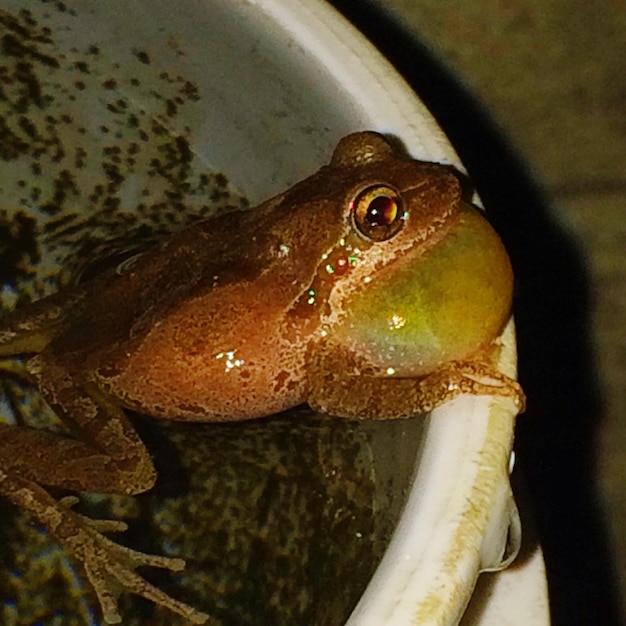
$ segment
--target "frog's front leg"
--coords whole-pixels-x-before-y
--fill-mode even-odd
[[[28,361],[28,369],[48,403],[58,412],[77,438],[64,437],[50,432],[18,426],[0,426],[0,493],[31,514],[57,538],[71,555],[84,566],[85,571],[97,594],[107,623],[118,623],[122,620],[117,609],[117,597],[122,590],[133,592],[180,614],[195,623],[203,623],[208,619],[206,615],[172,598],[151,585],[135,572],[135,568],[146,565],[178,570],[184,568],[184,561],[140,553],[118,545],[102,535],[102,530],[121,530],[123,525],[87,519],[71,510],[65,501],[57,502],[39,485],[52,486],[75,490],[133,494],[149,489],[154,483],[155,473],[147,451],[123,411],[77,372],[70,372],[47,356],[45,351]]]
[[[343,349],[321,351],[313,360],[313,366],[309,369],[308,392],[308,402],[311,407],[324,413],[346,418],[387,419],[403,418],[430,411],[461,394],[505,396],[513,398],[521,412],[525,404],[525,397],[519,383],[498,371],[493,366],[480,361],[450,362],[431,373],[419,378],[396,377],[391,371],[387,374],[372,375],[364,365]]]

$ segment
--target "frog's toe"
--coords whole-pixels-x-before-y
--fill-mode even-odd
[[[520,413],[524,412],[526,405],[526,396],[520,384],[515,380],[495,370],[490,371],[486,370],[478,374],[468,373],[464,373],[463,376],[471,388],[471,393],[508,397],[513,399]]]
[[[101,531],[122,530],[125,524],[108,520],[92,520],[70,510],[67,506],[74,504],[75,498],[61,500],[60,504],[70,519],[65,519],[71,527],[71,537],[66,537],[65,544],[83,565],[88,579],[94,589],[103,613],[103,619],[106,624],[118,624],[122,622],[118,607],[118,599],[122,592],[130,592],[141,596],[157,605],[162,606],[182,616],[193,624],[204,624],[209,620],[209,616],[184,603],[173,598],[150,583],[136,572],[137,568],[147,566],[177,571],[184,569],[186,562],[182,559],[144,553],[118,544],[101,534]]]
[[[92,548],[84,563],[87,575],[95,590],[102,608],[105,622],[109,624],[117,624],[121,621],[117,606],[117,598],[122,591],[132,592],[181,615],[194,624],[203,624],[208,621],[209,616],[180,601],[173,598],[147,581],[134,570],[139,567],[148,566],[178,571],[184,570],[185,564],[183,559],[146,554],[117,544],[98,533],[94,533]]]
[[[128,525],[124,521],[115,520],[93,519],[73,511],[72,514],[81,520],[83,524],[90,527],[97,533],[116,532],[123,532],[128,529]],[[70,509],[80,502],[79,498],[71,495],[70,496],[66,496],[58,500],[58,505],[63,508]]]
[[[185,564],[182,559],[164,557],[142,553],[114,543],[100,535],[94,542],[94,551],[84,562],[87,577],[93,586],[101,606],[105,623],[110,624],[117,624],[121,622],[117,600],[121,592],[126,591],[134,593],[170,610],[181,615],[194,624],[203,624],[208,621],[209,616],[180,601],[173,598],[147,581],[136,572],[135,568],[143,566],[153,566],[178,571],[182,570]]]

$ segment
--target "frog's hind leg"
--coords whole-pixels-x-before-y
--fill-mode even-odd
[[[0,319],[0,357],[41,352],[50,341],[58,332],[66,318],[75,311],[85,299],[86,292],[82,289],[68,289],[32,302],[9,313]]]
[[[117,597],[121,591],[130,591],[182,615],[194,623],[204,623],[208,618],[204,614],[158,590],[136,573],[136,567],[151,566],[179,570],[184,566],[183,560],[140,553],[119,545],[104,536],[101,531],[123,529],[121,524],[87,519],[68,508],[67,500],[56,502],[41,485],[52,486],[75,490],[133,494],[151,488],[155,474],[148,452],[121,408],[75,371],[70,371],[46,351],[28,360],[28,368],[45,398],[76,438],[42,430],[10,425],[0,426],[0,493],[38,520],[64,547],[71,556],[82,565],[97,594],[107,623],[117,623],[121,621],[117,608]]]
[[[117,401],[101,392],[97,386],[84,379],[83,373],[69,368],[47,350],[30,358],[26,364],[30,378],[36,385],[44,398],[74,437],[64,437],[41,429],[9,427],[0,430],[0,461],[5,451],[12,454],[15,468],[22,458],[29,464],[20,468],[23,473],[40,484],[74,490],[134,495],[148,490],[154,485],[156,474],[148,452],[137,433]]]
[[[25,510],[56,537],[73,557],[83,565],[88,578],[96,593],[103,612],[105,624],[118,624],[123,622],[118,610],[117,599],[122,591],[128,590],[138,594],[181,615],[194,624],[205,624],[209,617],[190,606],[171,597],[148,582],[135,571],[136,567],[151,566],[178,571],[183,570],[185,562],[181,559],[145,554],[117,544],[104,536],[101,532],[125,530],[125,523],[105,520],[91,520],[69,509],[75,500],[67,497],[57,503],[41,486],[17,473],[0,469],[0,494],[6,497],[21,509]]]

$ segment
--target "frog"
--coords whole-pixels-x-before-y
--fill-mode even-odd
[[[462,394],[507,397],[522,411],[525,399],[520,384],[495,367],[502,333],[511,316],[514,280],[510,260],[502,241],[481,210],[471,203],[463,177],[449,165],[413,159],[395,139],[372,131],[359,131],[341,138],[328,162],[313,174],[254,208],[202,219],[98,275],[15,309],[0,321],[0,358],[23,357],[26,375],[71,433],[67,436],[11,423],[0,427],[0,493],[45,528],[83,568],[99,602],[105,623],[120,623],[119,594],[123,591],[137,594],[200,625],[211,616],[168,595],[142,577],[135,569],[146,565],[180,572],[183,559],[138,552],[116,543],[104,533],[125,529],[123,521],[89,519],[74,511],[75,496],[54,499],[48,489],[133,495],[151,490],[157,477],[151,457],[128,416],[132,410],[160,419],[205,422],[228,422],[266,417],[302,404],[330,417],[354,419],[402,419],[426,413]]]

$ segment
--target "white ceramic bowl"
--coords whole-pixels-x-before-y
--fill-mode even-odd
[[[224,171],[253,204],[275,194],[325,164],[339,138],[351,131],[369,129],[398,136],[416,158],[462,165],[425,107],[378,52],[334,10],[320,0],[139,0],[109,0],[105,3],[78,1],[86,28],[57,33],[58,41],[68,48],[85,49],[94,38],[114,52],[117,41],[135,41],[157,73],[181,74],[198,85],[200,101],[187,107],[184,123],[194,138],[194,150],[209,167]],[[406,505],[382,563],[348,622],[350,626],[398,626],[457,623],[466,607],[480,571],[505,566],[519,545],[519,526],[508,478],[516,406],[511,401],[484,397],[463,397],[431,413],[424,435],[416,456],[406,459],[406,443],[400,437],[388,451],[386,472],[411,473],[417,466]],[[501,368],[506,374],[515,375],[514,332],[510,324],[505,334]],[[25,4],[17,0],[7,0],[4,8],[17,10]],[[169,131],[176,132],[178,120],[172,118]],[[404,463],[393,467],[393,459],[405,459]]]

